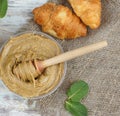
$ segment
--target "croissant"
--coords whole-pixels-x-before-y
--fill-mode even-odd
[[[53,36],[54,36],[60,39],[72,39],[82,36],[86,36],[87,32],[87,28],[86,27],[76,15],[72,13],[72,11],[68,8],[62,5],[57,5],[54,3],[47,3],[42,6],[38,7],[33,10],[34,17],[34,21],[38,24],[41,25],[42,29],[42,31],[52,35]]]
[[[68,0],[77,16],[79,16],[83,22],[87,25],[92,29],[95,29],[99,27],[100,26],[101,18],[101,0]]]

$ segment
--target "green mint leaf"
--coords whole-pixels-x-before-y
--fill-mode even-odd
[[[81,80],[80,81],[73,83],[73,84],[70,88],[67,93],[68,99],[72,99],[70,100],[75,101],[77,102],[84,98],[88,93],[89,89],[88,84],[85,82]]]
[[[6,0],[0,0],[0,18],[3,18],[6,14],[8,6],[8,1]]]
[[[66,100],[65,106],[66,110],[67,110],[74,116],[88,116],[88,112],[86,107],[82,104],[80,102],[76,102],[69,100],[67,102]]]

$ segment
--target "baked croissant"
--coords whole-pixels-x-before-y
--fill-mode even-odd
[[[44,4],[44,5],[34,9],[33,11],[34,17],[34,21],[40,25],[42,26],[42,31],[50,34],[53,36],[54,36],[60,39],[71,39],[76,38],[82,36],[86,36],[87,30],[85,25],[80,21],[79,16],[78,18],[75,14],[74,15],[70,9],[62,5],[57,5],[54,3],[48,3]]]
[[[101,0],[68,0],[77,16],[79,16],[83,22],[87,25],[92,29],[95,29],[99,27],[101,19]]]

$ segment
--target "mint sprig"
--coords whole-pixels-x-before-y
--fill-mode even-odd
[[[3,18],[6,14],[8,6],[8,0],[0,0],[0,18]]]
[[[79,102],[86,96],[87,96],[89,89],[89,87],[87,83],[81,80],[79,81],[78,81],[72,84],[70,88],[67,92],[68,99],[66,100],[65,105],[66,110],[67,110],[74,116],[88,116],[88,112],[86,107],[82,104]]]

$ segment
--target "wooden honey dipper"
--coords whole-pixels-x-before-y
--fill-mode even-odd
[[[104,41],[100,42],[90,45],[80,48],[66,52],[54,57],[43,61],[37,60],[30,61],[21,63],[13,69],[13,72],[18,78],[23,80],[24,81],[34,82],[36,77],[40,75],[44,69],[52,65],[53,65],[64,62],[70,60],[79,56],[81,56],[88,53],[92,52],[96,50],[98,50],[102,48],[107,46],[107,41]]]

